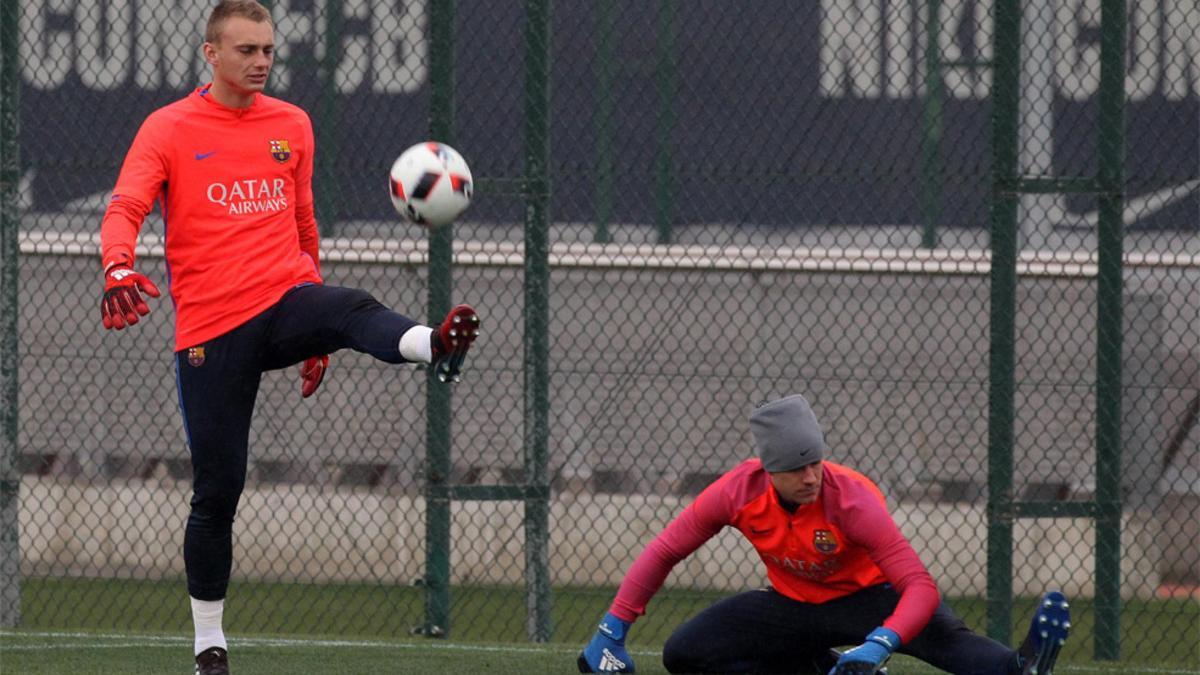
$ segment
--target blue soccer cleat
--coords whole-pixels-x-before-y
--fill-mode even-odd
[[[1018,651],[1021,659],[1023,675],[1052,675],[1054,665],[1069,633],[1070,625],[1069,603],[1063,593],[1056,591],[1051,591],[1044,594],[1033,616],[1029,630]]]

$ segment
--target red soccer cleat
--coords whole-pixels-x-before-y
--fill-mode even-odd
[[[464,359],[472,344],[479,335],[480,320],[475,310],[470,305],[460,304],[452,309],[432,336],[432,359],[431,366],[439,381],[444,382],[459,382],[461,369]]]

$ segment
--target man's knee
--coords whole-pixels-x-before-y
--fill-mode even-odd
[[[922,631],[921,636],[936,640],[944,640],[963,633],[971,633],[970,629],[961,618],[943,602],[939,606]]]
[[[705,672],[710,664],[710,660],[706,654],[706,646],[705,641],[687,631],[688,624],[684,624],[669,637],[663,648],[663,663],[666,670],[671,673],[692,673]]]
[[[695,672],[695,663],[685,641],[679,638],[679,631],[670,636],[664,645],[662,657],[664,668],[671,673]]]
[[[342,309],[350,314],[367,310],[374,310],[382,306],[374,296],[363,289],[350,287],[320,287],[321,291],[327,293],[327,300],[335,307]]]
[[[191,501],[191,512],[188,518],[195,523],[210,526],[221,526],[232,523],[234,519],[241,492],[241,485],[208,489],[197,489]]]

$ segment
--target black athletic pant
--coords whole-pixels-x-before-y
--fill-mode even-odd
[[[388,309],[363,290],[319,285],[302,285],[288,291],[276,304],[226,334],[175,354],[179,398],[193,466],[193,495],[185,532],[184,553],[189,595],[200,600],[218,600],[225,597],[232,564],[232,524],[246,476],[249,430],[262,372],[291,366],[311,357],[351,348],[390,363],[404,363],[398,348],[399,338],[417,322]]]
[[[886,583],[822,604],[801,603],[768,589],[745,592],[717,602],[679,627],[664,644],[663,659],[666,669],[672,673],[826,673],[830,667],[828,652],[832,647],[857,646],[894,611],[900,595]],[[1016,671],[1016,651],[972,631],[943,602],[921,633],[898,650],[956,675],[1006,675]]]

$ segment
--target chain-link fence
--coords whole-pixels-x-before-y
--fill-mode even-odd
[[[556,2],[501,3],[477,1],[277,0],[271,4],[279,53],[268,91],[308,109],[316,125],[318,210],[326,282],[364,288],[396,310],[424,320],[430,288],[453,275],[444,295],[479,307],[486,329],[452,398],[450,424],[430,413],[424,374],[339,352],[318,396],[301,401],[294,370],[265,376],[252,431],[249,480],[237,515],[229,629],[370,636],[425,631],[463,639],[583,641],[634,556],[704,485],[751,454],[746,416],[758,401],[804,392],[824,425],[834,458],[878,480],[905,532],[949,599],[973,627],[1005,638],[1029,598],[1054,585],[1075,598],[1077,628],[1070,658],[1118,656],[1091,636],[1120,637],[1120,657],[1197,667],[1170,647],[1196,637],[1200,580],[1200,429],[1200,8],[1191,0],[1044,0],[1022,3],[1015,39],[997,39],[1018,4],[947,0]],[[207,6],[172,2],[19,2],[19,251],[6,256],[6,298],[17,281],[17,352],[4,383],[20,389],[0,465],[20,538],[4,536],[6,618],[30,627],[190,630],[180,555],[191,473],[171,369],[172,304],[161,300],[135,329],[108,333],[99,326],[98,224],[125,151],[144,116],[208,80],[200,49]],[[387,169],[399,150],[432,134],[452,142],[472,163],[477,199],[447,243],[397,219],[385,191]],[[635,637],[649,646],[712,598],[766,582],[750,545],[727,531],[676,568]],[[155,212],[142,230],[141,270],[163,282],[162,220]],[[1007,529],[1013,566],[986,555]],[[1104,569],[1116,536],[1119,570]],[[551,611],[522,625],[527,606]]]

